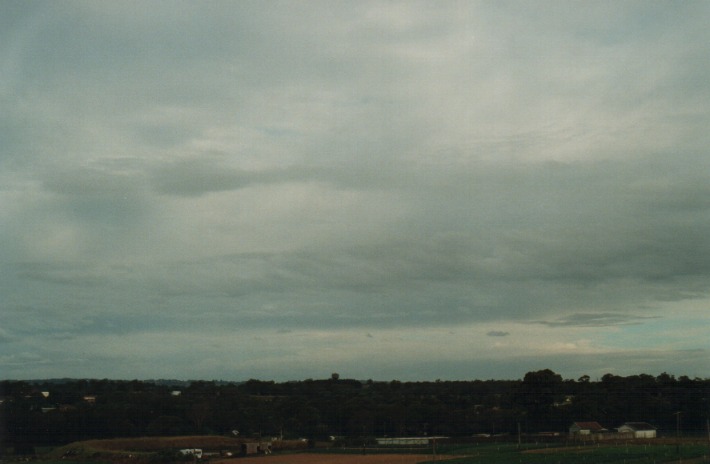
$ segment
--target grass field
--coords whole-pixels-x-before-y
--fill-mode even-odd
[[[521,448],[514,444],[467,446],[441,446],[438,454],[450,457],[462,456],[446,462],[464,464],[468,463],[503,464],[634,464],[689,463],[709,462],[709,449],[707,444],[683,444],[679,446],[666,443],[651,444],[647,443],[625,443],[623,444],[595,444],[571,446],[552,446],[542,447],[531,445],[525,445]]]
[[[454,464],[659,464],[667,463],[692,464],[710,463],[710,448],[707,442],[686,442],[679,445],[669,442],[650,440],[646,442],[580,444],[524,444],[520,447],[514,443],[484,444],[438,444],[435,455],[431,448],[424,447],[407,451],[393,448],[374,449],[369,447],[364,456],[361,450],[319,449],[278,451],[272,455],[241,458],[203,460],[212,464],[247,464],[251,462],[267,464],[311,463],[316,464],[408,464],[439,461]],[[148,457],[159,448],[191,445],[195,446],[223,448],[233,444],[234,440],[223,442],[221,437],[183,437],[166,439],[115,440],[80,442],[59,450],[76,449],[79,445],[83,452],[78,456],[61,457],[56,453],[51,453],[42,460],[43,464],[150,464],[156,461]]]
[[[657,464],[669,463],[692,464],[710,463],[710,449],[706,443],[685,443],[679,446],[658,441],[654,443],[591,444],[570,446],[542,445],[524,445],[519,448],[517,444],[439,445],[435,455],[431,448],[411,450],[409,458],[401,449],[368,449],[366,456],[357,450],[310,450],[306,453],[276,456],[250,458],[249,463],[278,464],[329,464],[336,463],[379,464],[442,462],[453,464]]]

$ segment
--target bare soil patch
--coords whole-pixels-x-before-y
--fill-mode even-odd
[[[218,436],[179,436],[177,437],[156,437],[124,438],[95,440],[91,440],[74,443],[68,446],[75,448],[82,447],[104,450],[123,451],[152,451],[165,449],[198,448],[216,449],[234,447],[239,447],[240,441],[234,438]]]
[[[434,460],[431,454],[422,455],[406,454],[380,454],[358,455],[338,454],[296,453],[294,454],[285,454],[238,458],[238,463],[234,460],[211,461],[216,464],[330,464],[414,464]],[[446,457],[438,456],[439,461],[447,459]]]

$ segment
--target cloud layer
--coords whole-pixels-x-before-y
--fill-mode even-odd
[[[519,378],[534,368],[551,368],[567,376],[666,371],[705,377],[710,369],[707,337],[696,329],[706,322],[710,270],[709,43],[707,4],[610,3],[428,2],[124,3],[109,5],[80,2],[9,3],[0,7],[0,260],[1,264],[0,365],[7,378],[66,376],[137,378],[304,378],[340,374],[363,378]]]

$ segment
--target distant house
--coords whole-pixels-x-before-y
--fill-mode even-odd
[[[617,429],[620,434],[627,434],[632,436],[635,438],[656,438],[656,428],[649,424],[644,422],[627,422],[621,426]]]
[[[554,407],[563,407],[572,405],[574,397],[573,395],[566,395],[562,401],[553,403]]]
[[[376,438],[377,445],[428,445],[434,442],[442,440],[448,439],[448,437],[438,436],[427,436],[423,437],[390,437]]]
[[[569,428],[569,433],[571,436],[584,435],[589,435],[603,433],[609,431],[597,422],[590,421],[588,422],[574,422]]]

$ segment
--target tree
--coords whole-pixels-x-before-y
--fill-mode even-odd
[[[188,417],[195,425],[196,430],[198,433],[202,433],[204,424],[207,419],[211,417],[213,412],[211,404],[207,401],[200,401],[191,405],[187,412]]]
[[[561,394],[561,388],[563,384],[562,376],[549,369],[543,370],[528,372],[520,385],[517,396],[517,403],[521,405],[528,413],[527,415],[531,425],[539,431],[552,426],[552,407],[556,400]]]
[[[528,372],[524,378],[521,387],[521,392],[526,395],[526,402],[531,405],[544,407],[552,405],[561,391],[562,381],[562,377],[549,369],[539,370],[541,371]]]

